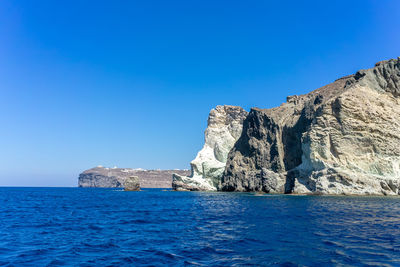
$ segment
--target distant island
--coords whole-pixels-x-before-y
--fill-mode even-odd
[[[120,168],[107,168],[102,166],[98,166],[84,171],[79,175],[78,182],[78,187],[90,187],[113,188],[123,188],[125,180],[131,176],[138,176],[140,183],[141,188],[171,188],[172,178],[172,173],[178,173],[184,175],[189,175],[191,171],[187,170],[146,170],[142,169]]]

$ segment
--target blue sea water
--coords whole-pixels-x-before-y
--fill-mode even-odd
[[[116,189],[64,188],[0,188],[0,266],[7,266],[156,266],[160,265],[179,266],[191,265],[210,266],[252,266],[269,265],[284,266],[385,265],[400,266],[400,197],[342,197],[271,195],[244,193],[177,192],[148,189],[138,192],[126,192]]]

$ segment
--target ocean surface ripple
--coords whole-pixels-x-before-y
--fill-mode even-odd
[[[160,265],[185,266],[195,265],[204,266],[258,266],[262,265],[285,266],[355,266],[400,266],[400,197],[355,197],[264,195],[248,193],[177,192],[149,189],[139,192],[127,192],[117,189],[73,188],[4,188],[0,189],[0,266],[156,266]]]

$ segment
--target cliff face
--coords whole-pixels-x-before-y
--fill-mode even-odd
[[[191,172],[188,170],[146,170],[140,169],[118,168],[114,168],[97,167],[90,169],[83,172],[79,175],[78,184],[79,187],[100,187],[109,188],[120,187],[120,188],[124,187],[124,184],[127,179],[132,176],[136,176],[139,178],[140,186],[143,188],[171,188],[172,178],[172,173],[178,173],[182,175],[187,175]]]
[[[205,134],[205,143],[203,147],[198,153],[196,157],[191,163],[191,176],[187,176],[176,174],[173,175],[173,188],[176,190],[216,190],[220,183],[222,175],[224,171],[228,154],[234,144],[241,134],[243,121],[247,115],[246,111],[240,107],[230,106],[226,105],[224,106],[218,106],[210,112],[208,119],[208,125]]]
[[[400,181],[400,59],[379,62],[374,68],[360,71],[353,75],[345,77],[305,95],[288,97],[287,102],[276,108],[270,109],[252,109],[243,123],[243,132],[229,154],[222,182],[221,189],[225,191],[261,191],[275,193],[360,194],[381,194],[390,195],[399,194]]]

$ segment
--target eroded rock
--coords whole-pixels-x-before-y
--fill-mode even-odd
[[[210,111],[207,128],[205,132],[205,143],[203,147],[198,153],[196,157],[191,163],[191,176],[186,176],[175,174],[173,176],[173,181],[172,185],[175,190],[206,191],[215,191],[219,186],[225,167],[228,154],[234,144],[241,134],[243,121],[248,114],[243,108],[234,106],[224,105],[226,106],[218,106]]]
[[[138,176],[129,176],[129,177],[125,179],[124,184],[124,190],[127,191],[140,191],[140,184]]]
[[[230,152],[223,177],[221,190],[230,191],[261,191],[273,193],[328,194],[360,194],[395,195],[399,194],[400,182],[400,58],[377,63],[374,68],[360,71],[355,74],[337,80],[306,95],[288,97],[288,102],[274,109],[252,109],[243,123],[243,133]]]

